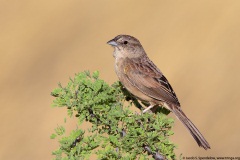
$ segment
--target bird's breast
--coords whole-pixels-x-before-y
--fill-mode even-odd
[[[120,81],[127,90],[139,99],[143,101],[149,102],[156,103],[155,100],[150,97],[146,95],[142,92],[135,86],[130,81],[127,76],[127,74],[126,74],[124,69],[125,69],[128,64],[124,60],[124,58],[116,58],[115,65],[115,71]]]

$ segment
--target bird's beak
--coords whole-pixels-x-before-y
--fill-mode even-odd
[[[106,43],[114,47],[118,46],[117,42],[113,39],[109,41]]]

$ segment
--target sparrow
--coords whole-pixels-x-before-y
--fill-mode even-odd
[[[156,106],[163,106],[172,112],[180,120],[190,133],[200,147],[202,147],[206,150],[211,148],[209,144],[197,128],[185,114],[182,110],[178,99],[175,92],[166,78],[157,66],[150,60],[145,51],[139,40],[129,35],[119,35],[106,43],[110,45],[114,48],[113,56],[115,59],[115,71],[120,81],[126,89],[138,99],[143,102],[150,104],[147,108],[143,110],[143,114],[144,113]]]

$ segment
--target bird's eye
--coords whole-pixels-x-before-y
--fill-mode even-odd
[[[124,41],[124,44],[128,44],[128,41]]]

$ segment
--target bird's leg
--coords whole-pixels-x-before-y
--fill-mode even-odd
[[[151,105],[149,106],[145,109],[144,109],[142,113],[144,113],[153,108],[155,105]]]

